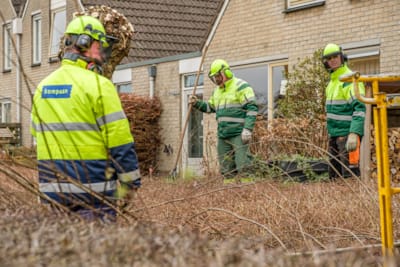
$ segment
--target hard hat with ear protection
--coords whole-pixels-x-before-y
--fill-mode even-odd
[[[347,57],[348,56],[344,55],[342,48],[339,45],[331,43],[330,43],[326,45],[323,51],[322,60],[323,63],[325,68],[329,71],[331,70],[327,61],[332,57],[339,55],[340,55],[341,61],[341,65],[343,65],[346,61],[347,63]]]
[[[69,23],[65,32],[66,36],[65,41],[66,46],[74,45],[80,52],[84,52],[88,50],[91,46],[94,40],[98,40],[101,45],[102,59],[103,57],[104,62],[107,62],[111,55],[113,45],[119,41],[119,39],[112,36],[106,35],[104,27],[100,20],[91,16],[84,15],[76,17]]]
[[[99,41],[102,47],[102,48],[106,48],[110,45],[107,39],[104,27],[100,21],[92,16],[88,16],[84,15],[85,16],[79,16],[73,19],[68,25],[66,29],[65,33],[73,37],[74,41],[69,40],[70,43],[74,43],[79,50],[84,51],[88,50],[92,44],[93,40]]]
[[[223,72],[226,77],[230,79],[231,78],[233,77],[233,74],[231,70],[230,71],[230,67],[226,61],[222,59],[217,59],[213,61],[210,67],[210,70],[208,75],[210,79],[211,78],[220,73]]]

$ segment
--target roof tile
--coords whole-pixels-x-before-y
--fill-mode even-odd
[[[193,52],[200,51],[208,35],[222,5],[224,0],[82,0],[82,4],[86,7],[100,5],[104,5],[109,6],[126,16],[133,25],[136,32],[129,55],[124,59],[122,63],[136,62]]]

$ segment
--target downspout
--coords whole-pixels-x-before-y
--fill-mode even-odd
[[[16,63],[16,121],[17,123],[21,123],[21,72],[21,64],[20,53],[21,47],[22,25],[22,18],[15,18],[13,21],[13,33],[16,34],[16,57],[17,57],[15,61]]]
[[[155,80],[157,73],[156,65],[152,65],[148,67],[149,83],[149,94],[150,98],[152,98],[154,97],[155,87]]]

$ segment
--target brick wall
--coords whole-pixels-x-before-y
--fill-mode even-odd
[[[246,1],[232,0],[228,6],[209,49],[206,63],[209,65],[213,58],[223,57],[230,62],[273,55],[284,54],[289,55],[289,64],[297,63],[297,59],[312,54],[316,49],[324,47],[328,42],[335,42],[340,44],[379,38],[381,43],[381,72],[390,71],[400,71],[400,66],[396,63],[400,52],[396,46],[399,42],[400,37],[399,33],[400,27],[397,17],[400,11],[400,1],[346,0],[326,0],[325,5],[284,14],[284,1]]]
[[[1,18],[0,20],[1,24],[0,31],[0,62],[0,99],[7,97],[11,97],[11,109],[12,107],[11,117],[14,122],[16,119],[16,106],[15,102],[16,96],[16,92],[15,87],[16,89],[15,68],[14,64],[12,67],[10,72],[4,72],[4,60],[3,56],[4,42],[4,29],[3,25],[6,23],[12,23],[12,19],[15,17],[13,9],[10,5],[10,1],[6,1],[1,8],[1,12],[4,18],[4,22]],[[16,56],[12,48],[12,60],[15,62]]]

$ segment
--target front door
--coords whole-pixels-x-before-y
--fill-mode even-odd
[[[183,122],[187,120],[187,125],[183,143],[182,154],[183,172],[184,176],[189,175],[203,175],[203,168],[202,164],[203,160],[203,113],[195,108],[191,108],[189,116],[187,115],[189,111],[189,97],[193,94],[195,78],[196,74],[192,74],[190,75],[185,75],[184,78],[183,109]],[[196,95],[198,99],[203,100],[203,80],[201,75],[198,86],[196,89]]]

